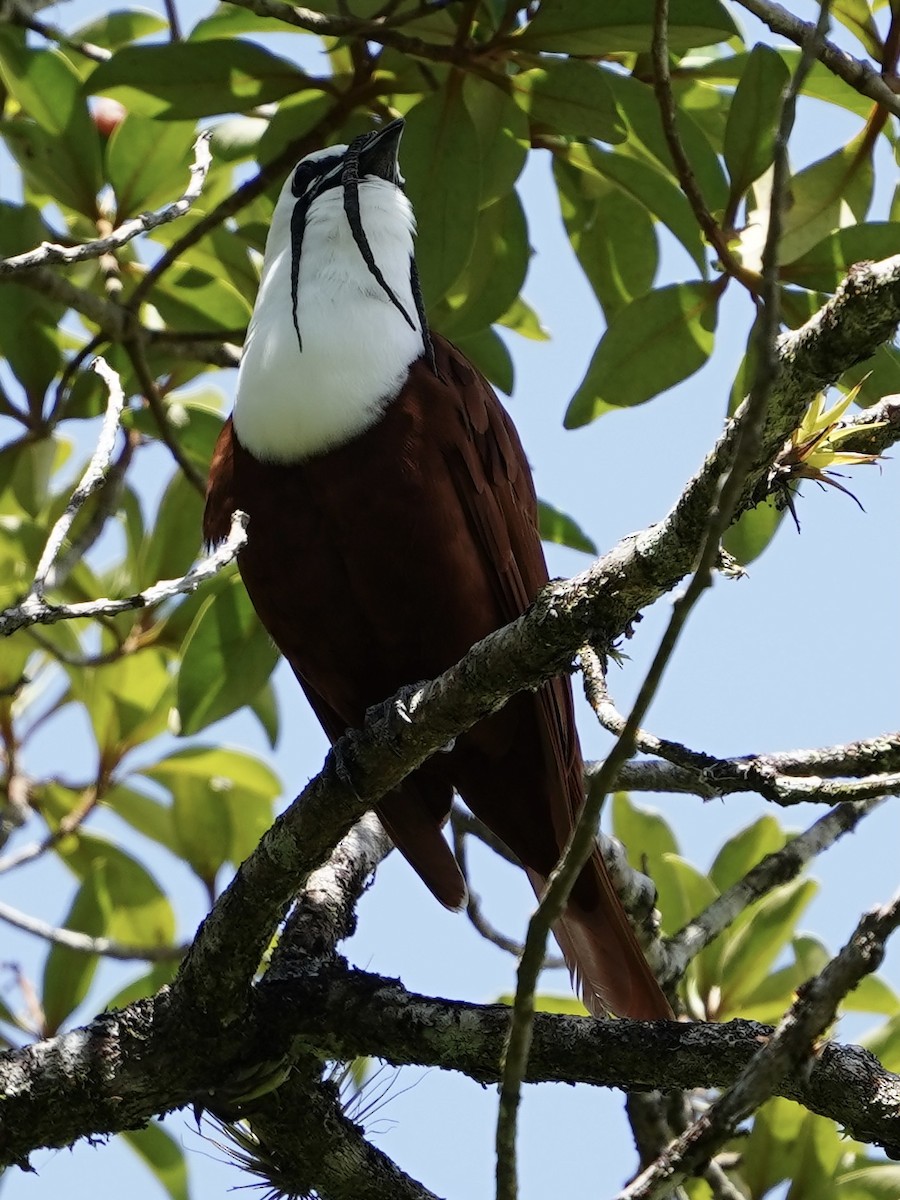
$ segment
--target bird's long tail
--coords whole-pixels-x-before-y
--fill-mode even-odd
[[[583,870],[592,876],[593,889],[578,888],[579,892],[591,891],[597,896],[596,902],[589,910],[575,899],[571,899],[564,915],[553,929],[572,977],[573,985],[590,1013],[598,1018],[610,1014],[637,1019],[673,1019],[673,1012],[645,958],[598,849]],[[542,894],[547,881],[529,869],[528,874],[537,896]]]

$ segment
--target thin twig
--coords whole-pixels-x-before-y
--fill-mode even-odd
[[[114,616],[122,612],[149,607],[180,594],[191,592],[215,575],[234,559],[246,543],[247,515],[240,511],[235,511],[228,537],[216,550],[205,557],[185,575],[177,579],[160,581],[138,593],[119,599],[106,598],[72,604],[52,605],[35,601],[27,601],[0,613],[0,636],[8,636],[21,628],[39,624],[53,624],[61,620]]]
[[[102,358],[97,358],[93,367],[107,385],[109,396],[106,410],[96,447],[83,476],[73,493],[63,513],[53,527],[37,567],[33,583],[22,607],[42,603],[50,570],[76,517],[86,501],[103,483],[108,472],[125,401],[120,379]]]
[[[886,797],[882,797],[851,804],[841,804],[817,820],[804,832],[790,839],[783,848],[766,856],[741,879],[715,899],[712,903],[665,943],[665,966],[661,972],[668,983],[680,978],[691,961],[757,899],[798,876],[811,860],[828,849],[847,833],[854,831],[860,821],[880,806]]]
[[[176,463],[191,484],[201,497],[205,496],[206,488],[206,481],[182,448],[168,415],[164,401],[148,363],[143,343],[138,339],[130,339],[123,345],[135,372],[145,400],[157,427],[160,438],[167,447]]]
[[[190,169],[190,183],[180,198],[158,210],[145,212],[126,221],[107,236],[74,246],[65,246],[45,241],[34,249],[5,259],[0,259],[0,277],[33,271],[40,267],[57,264],[68,265],[99,257],[121,248],[137,236],[183,216],[200,196],[212,160],[209,147],[210,131],[203,131],[194,142],[194,159]]]
[[[95,937],[79,932],[55,926],[0,902],[0,920],[51,943],[83,953],[97,955],[111,959],[127,961],[136,960],[152,962],[179,961],[187,951],[188,946],[137,946],[121,943],[106,937]]]
[[[707,240],[715,249],[725,273],[741,282],[754,296],[759,282],[759,276],[745,267],[731,250],[726,233],[711,214],[689,159],[682,144],[677,123],[677,111],[671,83],[668,42],[668,18],[669,0],[656,0],[655,6],[651,50],[653,69],[653,85],[656,96],[664,134],[679,184],[690,205],[696,219]]]

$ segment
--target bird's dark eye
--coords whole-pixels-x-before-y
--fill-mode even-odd
[[[319,173],[319,164],[312,162],[304,162],[299,163],[295,170],[292,182],[292,192],[293,196],[299,198],[305,193],[309,185],[312,181]]]

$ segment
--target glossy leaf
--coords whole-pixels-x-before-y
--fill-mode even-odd
[[[514,367],[511,355],[504,341],[492,328],[487,328],[478,333],[455,338],[456,343],[463,352],[496,388],[508,395],[512,394],[514,383]]]
[[[537,14],[517,40],[517,44],[546,51],[600,56],[628,51],[645,52],[651,41],[654,10],[652,0],[543,0]],[[668,36],[670,50],[677,51],[724,41],[736,34],[738,29],[719,0],[671,0]]]
[[[189,1200],[188,1176],[184,1150],[163,1128],[159,1123],[155,1121],[141,1129],[124,1131],[122,1136],[143,1161],[172,1200]]]
[[[166,730],[174,685],[164,655],[155,649],[149,648],[101,666],[69,669],[69,676],[74,695],[87,707],[98,745],[111,763],[115,762],[130,748]]]
[[[110,903],[107,934],[116,940],[135,946],[172,946],[175,936],[175,919],[170,903],[152,874],[139,861],[116,845],[95,834],[81,832],[60,842],[57,853],[66,864],[83,882],[102,870]]]
[[[530,143],[528,118],[504,88],[507,84],[506,79],[498,80],[497,84],[488,81],[473,73],[466,73],[463,85],[463,100],[472,119],[479,146],[481,165],[481,205],[486,206],[509,194],[525,165]]]
[[[521,72],[511,77],[510,83],[513,99],[533,120],[568,136],[574,135],[595,138],[608,143],[622,142],[627,134],[607,79],[607,72],[596,65],[575,59],[546,59],[545,65]]]
[[[59,176],[67,180],[68,200],[77,211],[89,216],[96,215],[96,196],[102,184],[100,138],[81,93],[81,80],[76,70],[65,56],[58,50],[31,50],[20,45],[17,40],[0,31],[0,75],[6,87],[29,117],[33,119],[52,145]]]
[[[900,253],[900,226],[893,222],[873,222],[849,226],[830,234],[800,257],[784,265],[780,271],[780,277],[785,282],[824,292],[832,292],[847,273],[850,266],[861,261],[878,261]]]
[[[108,12],[84,25],[80,26],[72,35],[73,40],[98,45],[110,50],[116,50],[123,46],[140,39],[166,30],[168,26],[166,20],[156,13],[143,9],[120,9]]]
[[[599,176],[600,186],[596,192],[597,198],[607,192],[609,184],[613,184],[668,228],[682,244],[702,272],[706,270],[705,251],[689,205],[678,185],[656,165],[612,151],[605,151],[597,147],[572,145],[566,153],[566,162],[589,176]],[[586,195],[594,194],[589,182],[585,189]]]
[[[253,700],[270,675],[278,658],[278,653],[260,624],[240,580],[235,578],[217,595],[212,596],[201,608],[186,638],[177,687],[177,700],[182,734],[195,733]]]
[[[194,122],[163,122],[129,112],[111,135],[106,150],[106,176],[115,191],[118,220],[177,200],[183,193],[189,181],[188,168],[192,160],[191,149],[196,136]]]
[[[600,180],[591,180],[557,156],[553,167],[564,222],[571,244],[608,320],[616,312],[638,296],[646,293],[652,285],[658,264],[658,244],[652,219],[643,205],[632,199],[628,193],[611,183],[604,187]]]
[[[785,844],[786,836],[780,824],[772,815],[762,817],[726,840],[716,857],[710,870],[710,878],[720,892],[724,892],[741,879],[766,856],[782,848]]]
[[[660,813],[635,804],[626,792],[617,792],[613,794],[612,811],[612,833],[625,845],[629,862],[635,869],[642,870],[645,861],[651,873],[665,854],[677,855],[680,850],[673,831]]]
[[[306,76],[290,62],[253,43],[234,38],[191,43],[123,47],[109,61],[99,65],[86,84],[89,93],[110,95],[119,100],[130,111],[148,117],[160,116],[169,119],[196,118],[220,113],[241,112],[297,92],[305,86]]]
[[[570,403],[565,418],[566,428],[579,427],[612,410],[642,403],[658,395],[693,374],[705,364],[713,348],[719,292],[715,285],[696,282],[674,285],[651,292],[621,309],[612,319],[595,352],[584,379]]]
[[[201,538],[203,499],[181,470],[176,469],[161,499],[153,532],[144,541],[138,577],[140,589],[158,580],[178,578],[186,572],[201,550]]]
[[[874,180],[873,167],[869,156],[860,157],[860,140],[859,136],[839,150],[818,161],[792,177],[790,184],[791,204],[785,213],[782,239],[779,244],[778,260],[780,265],[794,262],[835,230],[856,224],[864,220],[870,204]]]
[[[748,56],[738,85],[729,108],[724,140],[724,156],[731,180],[731,197],[735,203],[753,182],[771,165],[774,155],[775,134],[780,117],[782,97],[790,76],[784,61],[776,51],[759,43]]]
[[[230,282],[186,263],[176,263],[159,280],[153,292],[153,302],[169,326],[181,332],[195,332],[220,330],[226,333],[239,332],[248,324],[252,306]]]
[[[407,188],[417,219],[419,231],[416,254],[425,304],[433,305],[443,298],[467,265],[475,240],[476,220],[481,193],[481,166],[477,135],[460,90],[456,88],[433,93],[414,106],[407,115],[403,141],[402,162]]]
[[[785,517],[785,511],[779,510],[774,500],[770,498],[742,513],[738,519],[726,532],[723,538],[723,547],[740,565],[745,566],[752,562],[767,548]]]
[[[515,301],[524,283],[531,251],[525,214],[518,193],[514,190],[480,212],[474,248],[468,266],[453,286],[445,301],[446,311],[439,324],[442,331],[453,339],[477,333],[500,318]]]
[[[750,993],[766,975],[781,951],[794,934],[797,921],[818,889],[816,883],[807,879],[797,879],[775,889],[744,913],[742,920],[733,927],[735,931],[728,941],[722,960],[723,990],[726,994],[728,1011],[737,1014],[743,996]]]
[[[539,526],[540,536],[543,541],[561,545],[593,555],[598,553],[596,545],[585,533],[573,518],[541,499],[538,504]]]
[[[90,988],[99,960],[97,955],[83,953],[59,944],[52,944],[45,965],[41,992],[47,1035],[52,1035],[85,998]],[[96,937],[106,933],[112,910],[112,899],[108,891],[104,868],[100,865],[85,880],[77,892],[67,915],[62,924],[64,928]]]

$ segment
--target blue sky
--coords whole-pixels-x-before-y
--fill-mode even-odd
[[[900,475],[891,461],[856,472],[852,484],[867,512],[835,492],[809,488],[800,504],[801,536],[786,522],[772,546],[741,582],[717,581],[692,618],[646,723],[653,731],[712,753],[747,753],[829,744],[897,729],[900,655],[895,614],[900,576],[896,530]],[[509,408],[533,464],[539,494],[574,516],[601,548],[663,516],[716,436],[752,315],[748,300],[731,288],[721,320],[714,359],[702,372],[647,406],[610,415],[582,430],[566,433],[560,421],[604,327],[597,303],[575,265],[561,225],[547,158],[535,154],[520,183],[535,253],[524,293],[553,336],[547,344],[509,337],[519,380]],[[433,901],[403,861],[393,854],[361,903],[359,931],[347,948],[353,961],[423,992],[489,1001],[513,987],[514,962]],[[492,1196],[495,1091],[435,1070],[398,1072],[369,1130],[378,1144],[438,1194],[480,1200]],[[619,1094],[547,1085],[527,1090],[520,1135],[522,1200],[588,1187],[597,1195],[612,1193],[633,1168],[633,1152]],[[897,886],[898,809],[890,802],[814,866],[822,890],[801,924],[837,949],[864,908],[887,898]],[[93,1149],[81,1143],[74,1151],[36,1153],[37,1176],[12,1173],[4,1180],[4,1200],[111,1199],[128,1190],[133,1200],[162,1196],[159,1186],[124,1146]],[[705,869],[724,838],[766,809],[758,799],[740,795],[709,804],[684,796],[637,799],[660,810],[677,830],[684,855]],[[288,672],[278,674],[284,734],[274,761],[290,798],[320,766],[326,745]],[[512,935],[521,935],[533,897],[519,874],[474,852],[474,880],[492,921]],[[215,1146],[199,1137],[188,1114],[175,1114],[165,1125],[190,1153],[193,1194],[211,1198],[245,1181]],[[49,920],[60,921],[70,900],[68,876],[50,862],[0,883],[0,897]],[[633,698],[671,608],[666,599],[646,615],[626,649],[629,658],[611,681],[621,708]],[[860,123],[842,112],[807,108],[798,131],[794,159],[800,166],[848,140]],[[140,853],[175,897],[186,936],[202,913],[203,895],[193,878],[149,844]],[[31,770],[76,772],[83,732],[71,721],[49,731],[32,755]],[[44,946],[4,928],[0,956],[39,978]],[[202,738],[267,753],[252,721],[238,718],[214,728]],[[609,742],[585,706],[578,717],[586,755],[601,756]],[[47,9],[46,18],[70,27],[99,10],[88,0]],[[667,241],[661,273],[669,280],[693,275],[687,257]],[[550,547],[551,574],[568,575],[588,565],[583,555]],[[109,966],[91,997],[101,1003],[126,973]],[[805,828],[822,810],[808,806],[781,815],[786,826]],[[900,987],[900,953],[893,947],[881,973]],[[143,468],[148,497],[162,463],[162,455]],[[11,193],[9,164],[0,160],[0,192]],[[546,990],[568,991],[562,972],[546,979]],[[884,216],[889,196],[880,194],[873,216]],[[291,39],[294,53],[313,42]],[[214,380],[230,393],[234,379]]]

